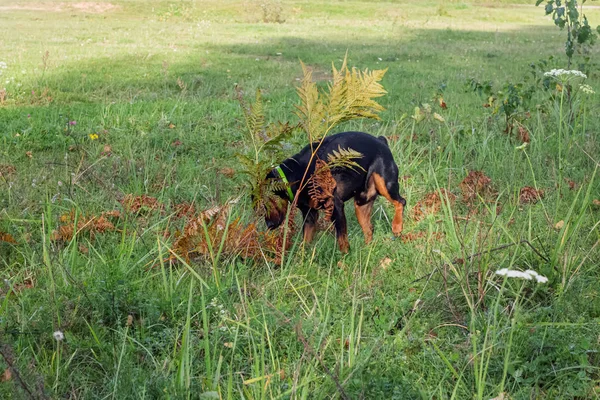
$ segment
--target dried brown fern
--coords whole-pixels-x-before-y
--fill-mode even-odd
[[[276,263],[280,262],[283,253],[284,235],[277,231],[263,232],[258,231],[256,225],[252,223],[246,225],[238,218],[232,220],[230,215],[231,207],[238,200],[234,200],[220,206],[215,206],[203,211],[196,216],[189,218],[182,232],[173,245],[173,253],[169,259],[174,260],[179,256],[187,260],[197,257],[208,259],[213,249],[222,245],[221,254],[225,256],[247,258],[256,260],[265,259]],[[291,242],[290,236],[294,233],[288,233],[286,250]],[[293,216],[289,216],[292,221]]]
[[[126,211],[133,213],[137,213],[141,211],[147,211],[158,210],[162,211],[164,209],[164,205],[162,204],[155,198],[147,195],[135,196],[132,194],[128,194],[120,201]]]
[[[331,169],[327,163],[317,158],[315,166],[315,171],[308,181],[308,193],[311,199],[314,203],[313,208],[324,210],[325,218],[331,221],[334,205],[333,193],[336,187],[336,182],[331,173]]]
[[[17,244],[17,242],[11,234],[0,231],[0,242],[4,242],[12,244]]]
[[[452,193],[441,187],[438,191],[431,192],[426,194],[424,198],[415,204],[413,208],[413,217],[416,222],[423,220],[427,215],[433,214],[437,214],[441,210],[443,201],[448,201],[451,203],[455,202],[456,196]]]
[[[469,171],[468,175],[463,180],[459,185],[463,196],[463,201],[470,204],[480,197],[485,198],[496,195],[492,186],[492,180],[481,171]]]
[[[119,211],[115,210],[101,213],[100,216],[77,214],[75,210],[71,210],[69,213],[63,214],[60,218],[61,224],[57,226],[57,229],[52,231],[51,239],[55,241],[62,241],[66,242],[71,240],[75,234],[84,232],[88,233],[93,240],[96,234],[116,230],[112,220],[122,217]]]
[[[519,200],[521,204],[535,203],[540,200],[544,198],[544,190],[534,188],[529,186],[524,186],[526,187],[521,188],[519,194]]]
[[[336,182],[332,174],[332,170],[336,168],[364,169],[354,160],[362,157],[362,154],[350,148],[344,149],[338,146],[338,150],[334,150],[328,156],[327,162],[317,158],[313,175],[307,180],[308,194],[315,208],[324,210],[326,220],[331,220],[334,204],[334,191],[336,187]]]

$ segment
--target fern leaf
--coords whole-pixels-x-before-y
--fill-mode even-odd
[[[364,168],[358,164],[355,160],[363,157],[363,155],[359,152],[350,148],[343,149],[340,145],[337,151],[333,149],[332,153],[328,155],[327,160],[327,167],[331,169],[338,168],[349,168],[353,169],[356,168],[360,169],[364,171]]]
[[[316,84],[312,79],[312,70],[301,62],[303,73],[303,79],[301,85],[297,88],[297,93],[300,99],[300,104],[296,106],[296,115],[299,117],[301,125],[309,137],[310,142],[320,139],[325,132],[325,108]]]
[[[269,150],[275,153],[281,151],[281,146],[283,141],[289,138],[294,131],[297,127],[297,125],[291,126],[288,121],[284,124],[278,121],[278,123],[269,125],[266,130],[266,135],[268,139],[265,142],[262,146],[262,150]]]
[[[301,86],[296,88],[300,101],[296,113],[300,119],[301,126],[308,135],[311,142],[319,139],[326,135],[338,125],[343,122],[359,118],[368,118],[379,119],[379,113],[385,109],[375,99],[387,93],[380,83],[387,70],[361,71],[355,68],[347,69],[347,53],[339,70],[332,63],[332,81],[328,84],[326,92],[320,93],[316,85],[312,80],[312,71],[305,64],[301,62],[304,76]]]
[[[260,89],[257,89],[255,97],[255,101],[250,107],[249,124],[249,128],[254,138],[259,140],[263,140],[262,136],[264,133],[265,120],[264,109]]]
[[[323,161],[317,158],[315,165],[315,170],[308,183],[308,194],[312,200],[316,203],[318,209],[322,209],[324,212],[326,220],[331,220],[334,206],[333,194],[337,185],[335,180],[331,172],[331,168]]]

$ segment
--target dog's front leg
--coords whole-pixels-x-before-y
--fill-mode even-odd
[[[318,211],[314,209],[307,207],[300,207],[303,217],[304,224],[303,225],[303,238],[304,242],[309,243],[313,240],[316,232],[316,226],[318,218]]]
[[[342,200],[334,193],[334,207],[332,215],[332,219],[334,223],[338,245],[342,253],[347,253],[349,250],[349,246],[347,230],[347,223],[344,211],[344,204]]]

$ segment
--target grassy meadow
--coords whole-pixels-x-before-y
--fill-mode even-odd
[[[547,91],[534,78],[553,68],[568,68],[564,48],[566,33],[556,28],[541,7],[509,1],[322,1],[225,0],[74,2],[12,0],[0,2],[0,277],[0,398],[138,399],[446,399],[592,399],[600,397],[600,202],[598,97],[578,91],[570,104],[553,81]],[[351,252],[341,255],[331,232],[320,232],[313,243],[304,246],[297,233],[281,265],[220,252],[221,243],[213,243],[208,257],[169,260],[173,244],[191,215],[180,210],[191,205],[197,213],[236,198],[227,222],[257,223],[236,156],[248,147],[246,127],[234,87],[240,87],[249,99],[261,88],[268,121],[293,121],[302,59],[322,86],[331,76],[331,62],[339,66],[347,51],[349,65],[362,69],[388,69],[382,83],[388,94],[378,100],[386,109],[380,119],[345,122],[336,131],[359,130],[387,137],[399,168],[401,193],[407,200],[403,238],[391,236],[392,206],[379,198],[373,211],[374,241],[366,246],[351,203],[346,204]],[[508,82],[536,86],[512,135],[505,133],[505,121],[486,94],[478,94],[465,84],[470,80],[492,83],[496,91]],[[585,83],[600,91],[598,46],[590,51]],[[538,271],[548,282],[501,277],[494,272],[501,269]],[[290,156],[308,142],[300,132],[286,145]],[[600,25],[600,8],[583,8],[592,26]],[[130,196],[147,196],[135,210],[124,206]],[[80,221],[93,216],[106,224],[92,230]],[[577,54],[574,69],[585,58]]]

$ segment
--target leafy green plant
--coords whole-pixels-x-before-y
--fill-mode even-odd
[[[380,119],[378,113],[385,109],[373,99],[383,96],[387,93],[380,83],[387,70],[361,71],[355,68],[348,69],[346,55],[339,70],[332,65],[332,80],[325,91],[320,91],[312,76],[312,70],[302,63],[303,75],[302,83],[297,89],[297,93],[300,99],[300,104],[296,106],[296,114],[300,120],[300,125],[307,135],[310,142],[322,139],[341,123],[355,119],[366,118]]]
[[[242,91],[238,88],[237,92],[239,101],[243,111],[247,130],[247,141],[250,145],[250,154],[237,154],[242,166],[241,172],[245,175],[250,186],[250,193],[253,200],[253,206],[262,213],[266,206],[273,198],[273,192],[286,189],[285,185],[279,180],[265,180],[265,176],[280,162],[287,156],[283,153],[282,145],[284,140],[291,137],[292,132],[297,128],[287,123],[266,123],[262,98],[260,90],[256,90],[255,101],[248,105],[244,100]]]
[[[586,54],[589,52],[589,48],[594,44],[597,36],[590,26],[586,16],[583,13],[582,7],[586,0],[582,0],[580,10],[578,10],[578,5],[577,0],[548,0],[545,6],[545,15],[551,15],[555,25],[561,29],[567,28],[567,38],[565,42],[565,53],[568,59],[567,68],[571,67],[573,57],[576,52]],[[536,7],[545,1],[543,0],[536,0]],[[597,29],[600,29],[600,25]]]
[[[286,190],[286,186],[278,179],[265,179],[268,173],[288,155],[283,150],[283,142],[290,137],[296,128],[302,129],[313,147],[309,166],[314,159],[323,139],[341,123],[356,119],[365,118],[379,119],[378,113],[385,109],[373,99],[383,96],[386,92],[380,82],[387,70],[361,71],[355,68],[348,69],[346,55],[339,70],[332,64],[332,81],[325,90],[320,90],[312,76],[312,70],[301,62],[303,73],[302,84],[296,89],[301,103],[295,106],[299,122],[296,126],[287,122],[266,123],[261,93],[257,90],[254,103],[247,105],[240,90],[238,90],[238,99],[243,109],[250,151],[249,154],[238,156],[242,165],[242,173],[247,176],[254,207],[262,213],[274,201],[279,201],[273,192]],[[327,160],[320,164],[320,168],[329,170],[341,167],[359,167],[354,160],[362,156],[356,150],[340,148],[329,155]],[[301,191],[308,183],[305,175],[299,185]]]
[[[468,89],[485,97],[486,102],[483,107],[491,109],[491,115],[501,115],[504,117],[505,133],[512,134],[514,128],[523,123],[529,116],[531,101],[535,92],[535,86],[523,81],[516,83],[507,83],[499,90],[495,90],[491,81],[481,82],[473,78],[467,81],[467,85]]]

